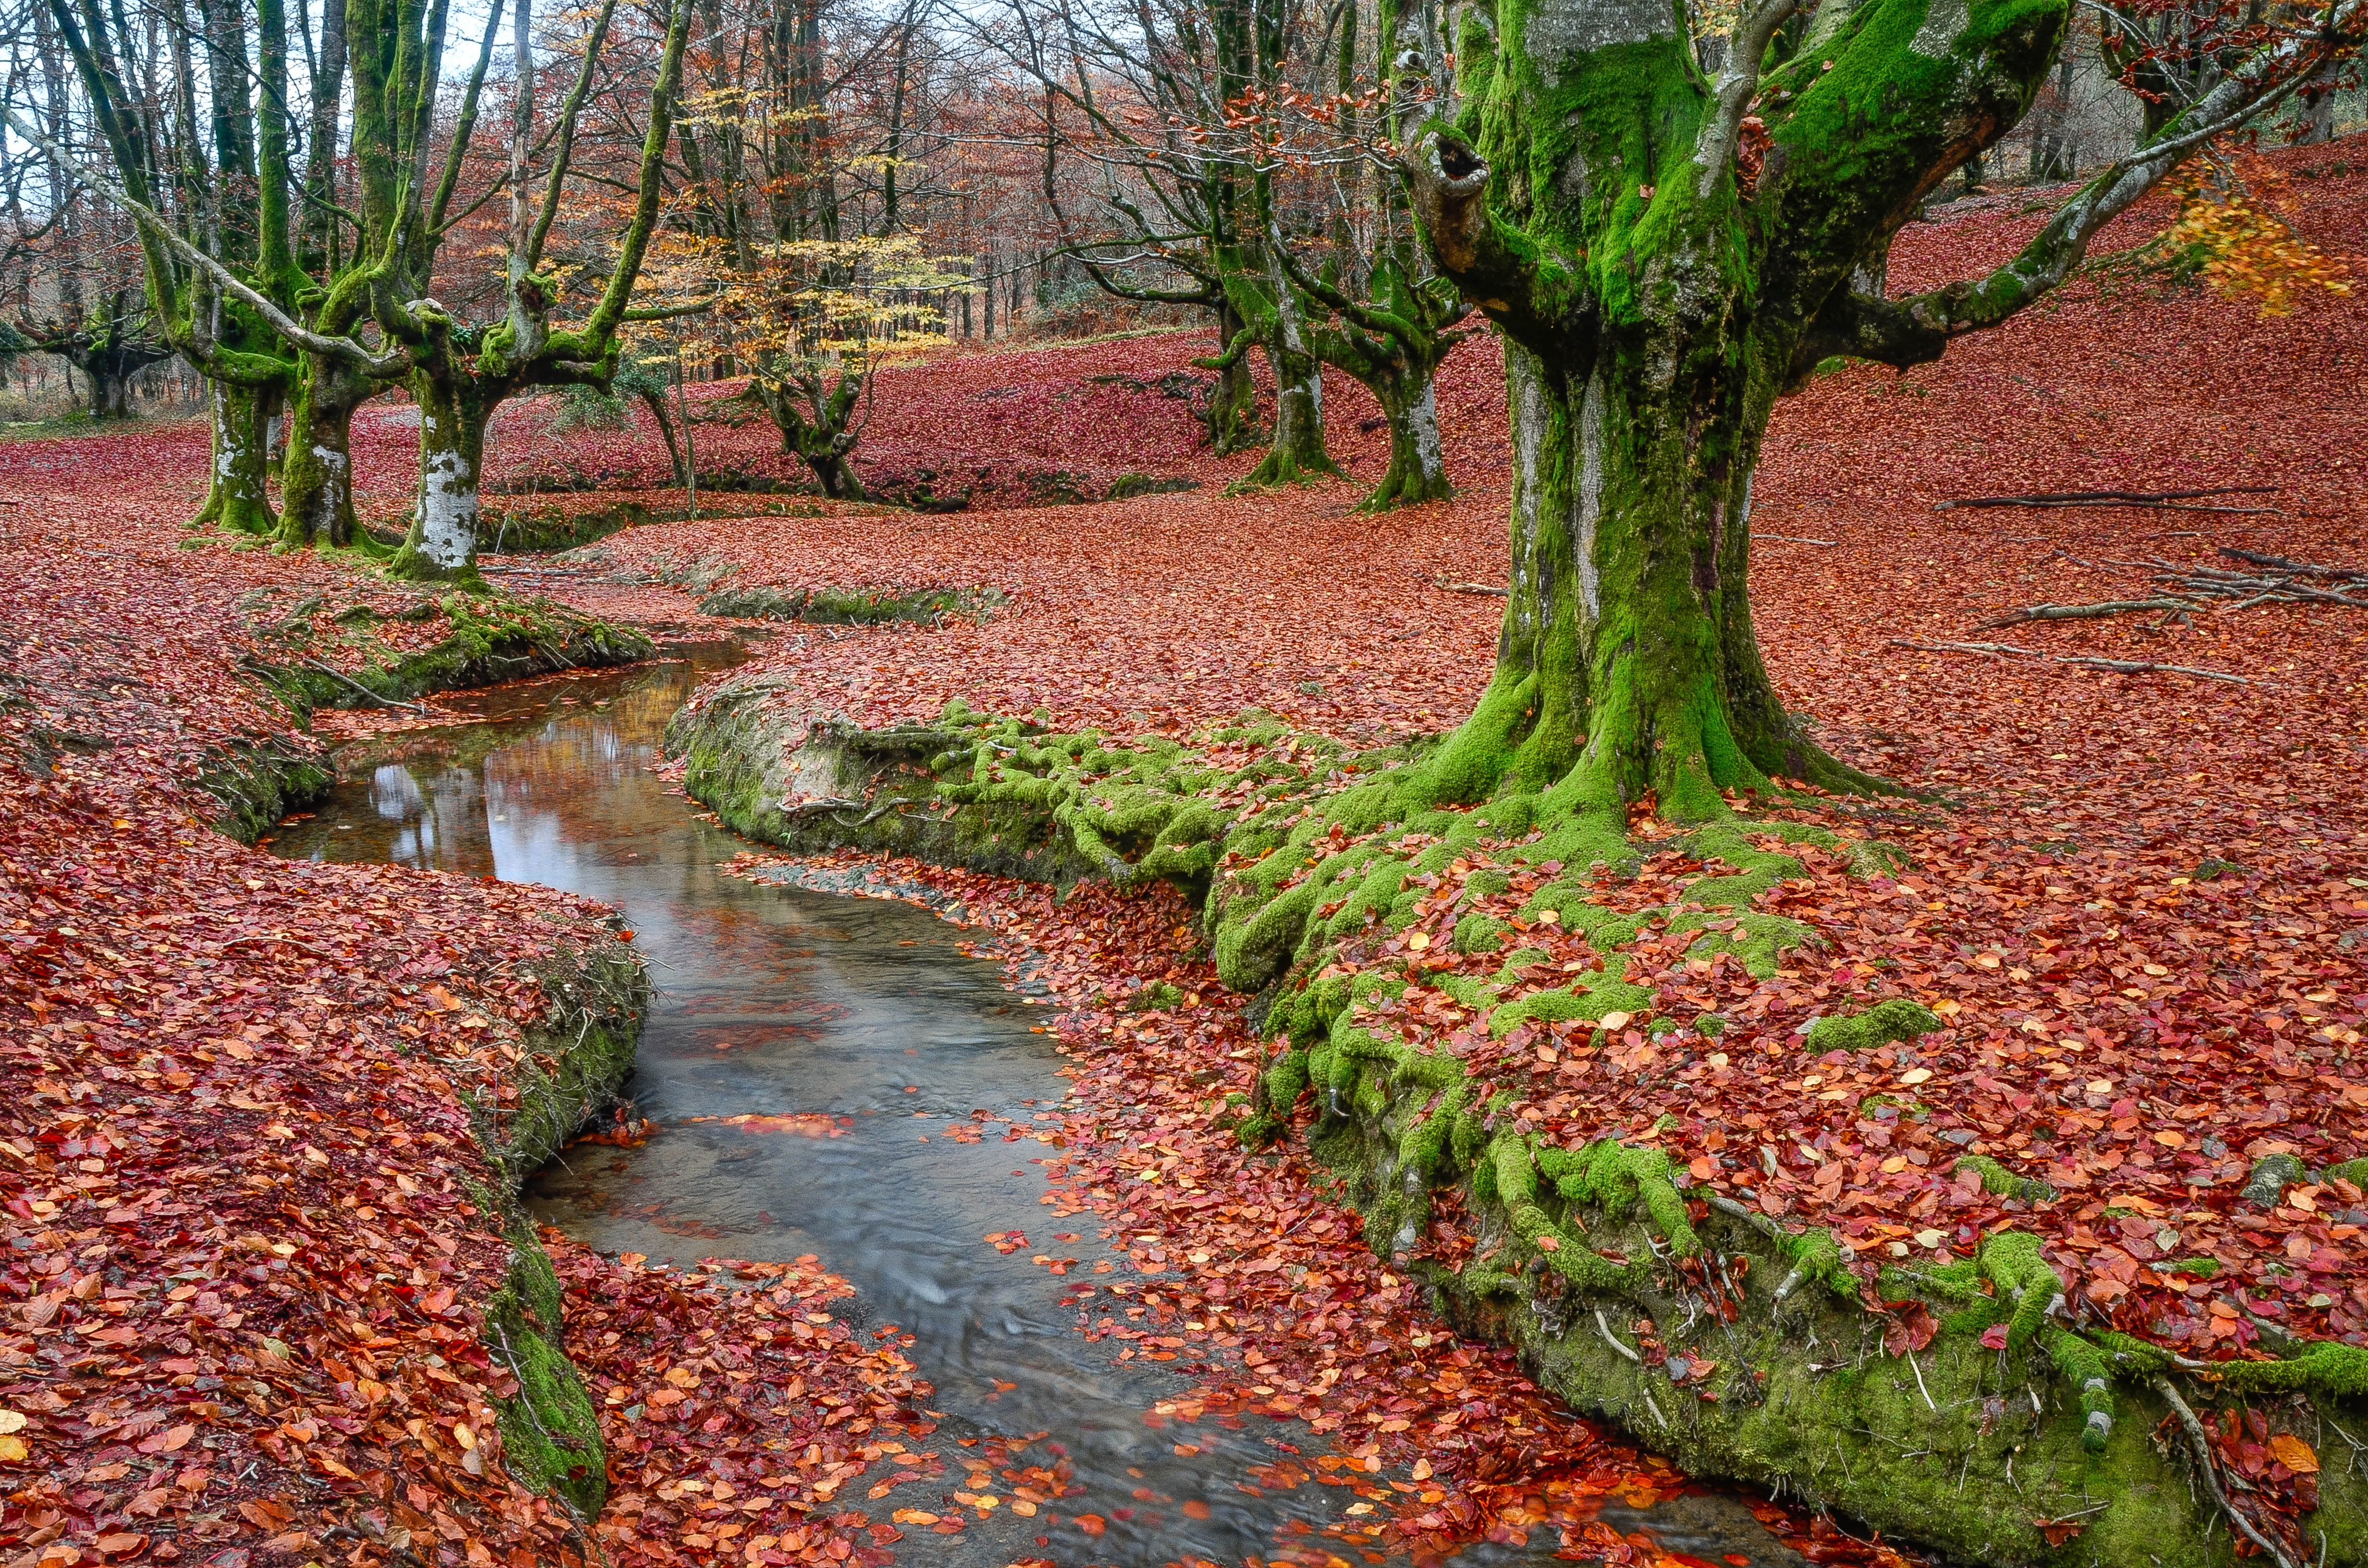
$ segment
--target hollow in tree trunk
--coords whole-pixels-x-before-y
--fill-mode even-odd
[[[268,429],[282,399],[277,386],[247,387],[214,377],[207,381],[212,435],[209,494],[192,526],[212,525],[224,529],[261,537],[272,534],[277,526],[268,494],[269,465]]]

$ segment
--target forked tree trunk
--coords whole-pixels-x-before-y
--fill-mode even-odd
[[[350,548],[361,536],[354,510],[350,426],[355,409],[376,391],[374,384],[350,368],[324,357],[313,355],[289,406],[287,450],[281,463],[281,540],[293,546],[318,542]]]
[[[397,576],[440,577],[472,568],[482,529],[481,488],[486,427],[504,390],[467,374],[447,378],[416,370],[410,387],[421,411],[419,476],[412,522],[406,540],[387,568]]]
[[[276,388],[256,389],[212,378],[208,381],[212,437],[209,495],[194,520],[194,525],[211,525],[227,530],[261,537],[272,534],[277,526],[268,494],[269,466],[268,431],[281,398]]]
[[[1455,63],[1468,106],[1452,127],[1433,121],[1406,163],[1409,189],[1435,264],[1504,332],[1514,465],[1508,595],[1493,681],[1472,718],[1430,763],[1430,786],[1471,800],[1511,792],[1540,794],[1538,813],[1613,813],[1640,799],[1681,820],[1721,815],[1726,792],[1783,775],[1837,788],[1883,789],[1801,738],[1771,687],[1753,631],[1748,589],[1751,475],[1778,392],[1822,356],[1842,348],[1936,358],[1934,313],[1918,317],[1851,287],[1851,278],[1952,168],[2015,124],[2055,61],[2067,6],[1980,0],[1820,7],[1799,53],[1758,74],[1782,6],[1748,6],[1760,30],[1714,84],[1705,80],[1672,11],[1618,0],[1498,0],[1496,33],[1471,30]],[[1870,345],[1873,324],[1915,344]]]
[[[852,466],[851,454],[860,433],[854,426],[865,384],[864,371],[842,370],[827,392],[824,390],[821,372],[793,368],[753,378],[749,388],[782,436],[783,451],[797,456],[810,470],[825,497],[861,501],[866,494]]]

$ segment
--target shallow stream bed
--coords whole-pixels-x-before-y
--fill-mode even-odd
[[[1040,1011],[996,964],[959,952],[957,929],[907,904],[751,882],[723,872],[747,843],[707,823],[652,769],[666,722],[704,675],[735,661],[734,649],[703,645],[638,669],[480,695],[477,722],[392,737],[343,758],[347,779],[312,815],[283,824],[268,843],[289,857],[398,864],[569,888],[622,909],[659,984],[630,1090],[652,1131],[637,1147],[579,1143],[538,1176],[529,1194],[538,1218],[595,1248],[689,1267],[709,1256],[763,1262],[815,1255],[859,1290],[840,1310],[861,1327],[898,1327],[943,1419],[928,1444],[946,1458],[947,1480],[902,1485],[876,1508],[957,1509],[951,1493],[989,1458],[1007,1502],[952,1538],[914,1531],[896,1550],[904,1563],[1000,1565],[1033,1556],[1068,1564],[1235,1563],[1316,1547],[1351,1497],[1331,1486],[1259,1489],[1252,1468],[1325,1443],[1300,1425],[1262,1417],[1201,1420],[1185,1438],[1153,1408],[1190,1390],[1188,1376],[1144,1363],[1115,1364],[1110,1345],[1086,1338],[1060,1278],[984,1241],[992,1233],[1053,1231],[1037,1143],[1013,1132],[1058,1102],[1067,1086]],[[1644,1512],[1606,1507],[1604,1518],[1695,1562],[1737,1565],[1800,1562],[1734,1498],[1694,1496]],[[1013,1475],[1030,1466],[1058,1470],[1070,1491],[1029,1518],[1008,1508]],[[1523,1548],[1477,1543],[1456,1561],[1487,1568],[1555,1561],[1550,1539]],[[1109,1521],[1099,1538],[1076,1525],[1081,1515]]]

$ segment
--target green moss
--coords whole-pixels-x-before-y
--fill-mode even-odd
[[[1839,1050],[1856,1052],[1872,1051],[1895,1042],[1908,1042],[1946,1027],[1930,1009],[1909,998],[1892,998],[1857,1015],[1831,1015],[1818,1019],[1808,1031],[1807,1047],[1813,1053]]]
[[[1981,1271],[1997,1288],[2001,1297],[2012,1304],[2009,1334],[2009,1350],[2019,1353],[2033,1340],[2044,1320],[2063,1296],[2062,1279],[2043,1260],[2040,1239],[2026,1233],[2006,1231],[1985,1237],[1976,1256]]]
[[[512,1474],[530,1488],[563,1497],[586,1522],[597,1516],[606,1499],[608,1476],[598,1411],[580,1375],[564,1350],[564,1301],[559,1282],[529,1224],[522,1221],[511,1230],[512,1261],[503,1287],[487,1304],[484,1337],[518,1382],[514,1392],[494,1398],[502,1435],[505,1462]]]
[[[1554,1150],[1542,1162],[1565,1201],[1596,1206],[1613,1221],[1621,1221],[1640,1199],[1651,1216],[1654,1229],[1676,1255],[1688,1257],[1700,1252],[1702,1246],[1674,1183],[1674,1169],[1666,1153],[1656,1148],[1628,1146],[1607,1137],[1578,1150]]]
[[[1979,1173],[1985,1188],[1995,1195],[2011,1198],[2033,1204],[2052,1202],[2059,1196],[2053,1187],[2042,1181],[2019,1176],[1987,1155],[1967,1154],[1960,1157],[1952,1169],[1952,1175],[1960,1175],[1969,1170]]]
[[[195,783],[222,806],[219,829],[243,844],[251,844],[283,818],[324,796],[335,781],[336,774],[320,755],[303,749],[291,739],[272,738],[257,742],[233,742],[205,754],[197,766]]]
[[[2208,1376],[2228,1388],[2242,1392],[2307,1392],[2329,1399],[2354,1401],[2368,1397],[2368,1348],[2337,1342],[2317,1342],[2293,1358],[2271,1361],[2235,1361],[2213,1363]]]
[[[2321,1182],[2339,1180],[2346,1181],[2354,1187],[2368,1190],[2368,1156],[2331,1165],[2323,1170],[2317,1178]]]
[[[2076,1392],[2085,1417],[2081,1446],[2091,1453],[2101,1453],[2110,1442],[2113,1426],[2112,1381],[2103,1355],[2080,1335],[2058,1329],[2050,1329],[2045,1337],[2046,1349],[2056,1369]]]
[[[783,589],[752,586],[717,590],[700,601],[700,613],[717,617],[848,625],[913,622],[931,625],[950,617],[983,621],[1008,601],[1006,596],[993,588],[848,589],[826,587]]]

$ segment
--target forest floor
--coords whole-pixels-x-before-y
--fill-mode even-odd
[[[2249,1353],[2262,1328],[2368,1344],[2368,1217],[2357,1190],[2295,1186],[2267,1208],[2237,1200],[2252,1161],[2284,1152],[2315,1167],[2368,1153],[2358,1038],[2368,993],[2368,862],[2361,844],[2368,698],[2357,610],[2295,604],[1981,629],[2014,606],[2146,597],[2153,562],[2229,565],[2228,549],[2355,568],[2367,512],[2356,438],[2368,297],[2306,294],[2288,317],[2156,277],[2107,273],[1932,367],[1828,374],[1782,409],[1757,483],[1754,605],[1777,687],[1839,756],[1948,801],[1879,818],[1912,869],[1870,879],[1816,851],[1772,903],[1825,941],[1765,981],[1646,943],[1633,971],[1672,1011],[1735,1020],[1716,1054],[1590,1077],[1593,1053],[1640,1068],[1641,1035],[1496,1062],[1525,1084],[1524,1117],[1575,1138],[1652,1128],[1693,1177],[1890,1256],[1960,1254],[2003,1216],[2043,1233],[2052,1264],[2099,1318],[2201,1358]],[[273,858],[218,835],[199,773],[256,747],[318,757],[321,742],[420,717],[323,712],[307,736],[237,664],[302,653],[345,671],[447,638],[478,612],[327,561],[184,536],[206,468],[206,431],[198,424],[11,446],[0,479],[1,1053],[28,1091],[0,1110],[0,1548],[25,1562],[582,1561],[564,1509],[506,1478],[487,1413],[509,1384],[479,1339],[507,1256],[466,1194],[487,1177],[461,1092],[498,1085],[551,1005],[536,966],[619,940],[600,909],[535,888]],[[980,504],[1032,498],[1030,472],[1195,479],[1201,489],[1109,503],[928,515],[743,491],[712,497],[732,517],[628,528],[526,585],[665,634],[719,626],[680,585],[997,589],[1000,608],[938,627],[791,628],[758,654],[791,699],[870,722],[933,717],[945,701],[1129,732],[1190,732],[1257,705],[1309,730],[1362,741],[1452,727],[1487,680],[1503,575],[1507,449],[1497,363],[1484,340],[1450,358],[1440,397],[1456,501],[1367,518],[1350,483],[1226,499],[1220,486],[1255,460],[1199,455],[1174,381],[1206,337],[1171,335],[955,358],[900,373],[881,393],[880,469],[967,468]],[[1047,1218],[1092,1211],[1169,1298],[1116,1351],[1209,1360],[1208,1412],[1252,1398],[1306,1416],[1336,1444],[1309,1471],[1371,1494],[1371,1538],[1317,1544],[1341,1552],[1552,1530],[1602,1555],[1654,1558],[1589,1518],[1602,1496],[1681,1485],[1595,1427],[1566,1424],[1503,1357],[1452,1340],[1360,1243],[1301,1152],[1247,1161],[1216,1127],[1222,1093],[1247,1085],[1249,1038],[1168,894],[1078,896],[896,866],[956,895],[1008,954],[1052,960],[1076,1081]],[[554,1240],[574,1355],[601,1402],[617,1492],[597,1534],[620,1562],[886,1561],[904,1531],[958,1521],[931,1471],[882,1473],[928,1428],[895,1345],[807,1318],[845,1289],[813,1268],[678,1276],[628,1267]],[[1793,1032],[1831,1005],[1901,994],[1942,1013],[1913,1080],[1987,1153],[2066,1195],[2032,1210],[1949,1178],[1956,1150],[1836,1113],[1842,1075],[1903,1076],[1906,1058],[1812,1063]],[[554,504],[609,506],[666,472],[652,431],[551,432],[548,405],[496,427],[497,478],[612,484]],[[2368,254],[2368,155],[2342,143],[2280,160],[2286,215],[2330,253]],[[1962,275],[2005,254],[2041,221],[2017,192],[1902,234],[1894,288]],[[2237,510],[1934,509],[1970,494],[2269,486]],[[404,408],[372,406],[356,429],[365,506],[392,515],[411,453]],[[1385,455],[1368,399],[1327,386],[1336,455],[1370,481]],[[663,1441],[619,1412],[676,1355]],[[1823,1521],[1777,1518],[1819,1561],[1873,1557]],[[756,435],[700,427],[724,459],[769,473]],[[876,1480],[922,1499],[903,1512],[846,1500]],[[2081,666],[2081,657],[2214,670],[2241,680]],[[1899,642],[2011,643],[2021,654],[1901,649]],[[2249,1473],[2290,1496],[2296,1472],[2262,1458]],[[1177,987],[1167,1006],[1121,1008],[1156,980]]]

